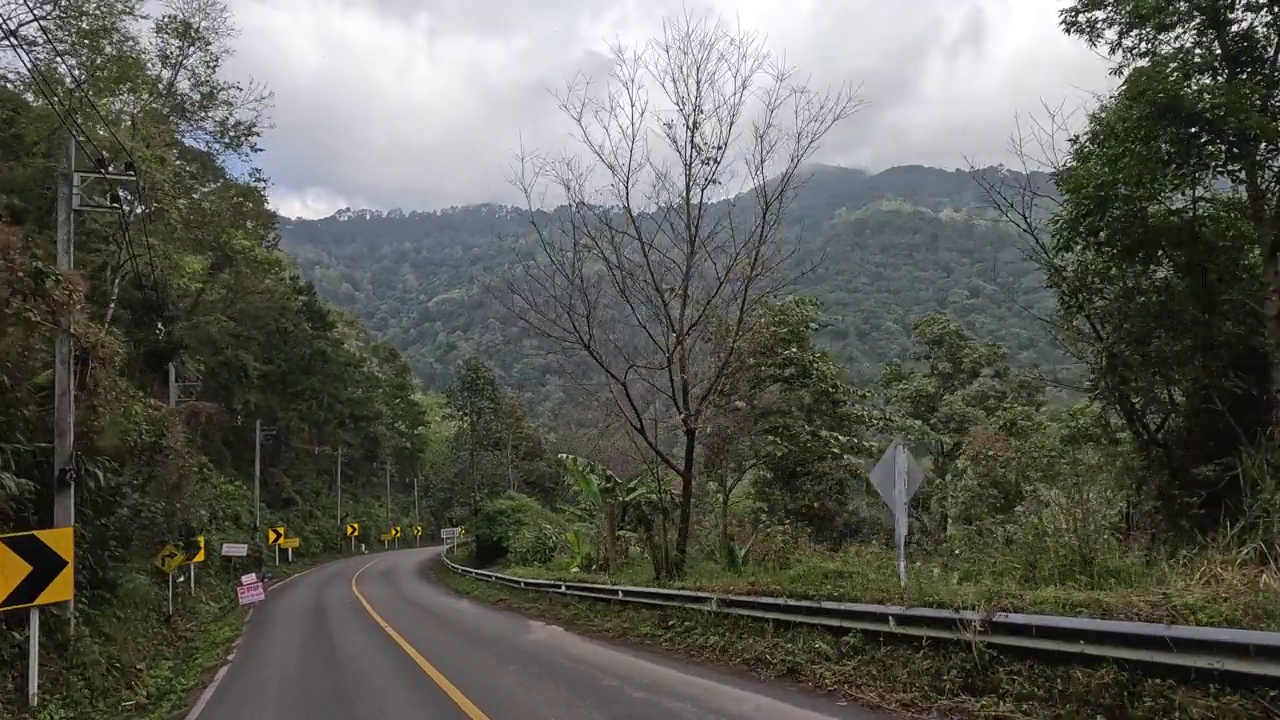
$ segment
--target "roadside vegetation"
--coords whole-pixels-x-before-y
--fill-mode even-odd
[[[454,399],[423,391],[404,357],[389,344],[373,340],[352,313],[326,305],[278,248],[277,220],[267,205],[268,180],[254,167],[262,134],[269,128],[270,93],[262,86],[224,76],[234,26],[228,8],[215,0],[153,2],[102,0],[71,2],[0,3],[0,329],[0,534],[50,527],[52,502],[53,348],[60,321],[69,317],[75,341],[76,595],[74,626],[65,606],[42,612],[40,705],[32,712],[26,704],[27,611],[0,612],[0,718],[167,718],[185,703],[194,684],[221,658],[242,625],[234,585],[243,568],[217,556],[223,542],[249,543],[268,554],[254,516],[255,422],[267,427],[261,450],[261,527],[280,524],[301,541],[292,571],[346,551],[343,520],[362,524],[361,543],[376,551],[378,534],[397,524],[411,544],[410,527],[420,522],[431,540],[441,527],[460,523],[483,500],[473,489],[444,481],[481,454],[477,441],[463,447],[470,426],[456,405],[480,391],[464,372]],[[76,136],[78,170],[104,159],[117,172],[130,162],[140,181],[115,197],[120,212],[76,214],[74,271],[60,272],[55,259],[55,189],[67,131]],[[551,463],[521,414],[502,415],[503,447],[510,476],[555,478]],[[208,560],[199,566],[194,595],[185,580],[176,583],[174,615],[166,614],[167,577],[152,562],[167,544],[188,548],[198,534],[205,536]],[[169,363],[184,384],[177,407],[169,407]],[[337,468],[341,451],[342,515],[338,511]],[[475,404],[507,396],[490,393]]]
[[[1259,10],[1229,2],[1142,4],[1088,0],[1063,11],[1062,29],[1113,55],[1122,84],[1078,119],[1050,107],[1018,145],[1024,168],[975,170],[972,177],[998,218],[1014,227],[1056,298],[1056,311],[1038,319],[1080,370],[1078,384],[1010,363],[1007,348],[980,339],[941,310],[917,319],[909,355],[883,365],[878,382],[857,384],[814,339],[826,321],[816,303],[786,294],[769,260],[783,251],[766,192],[751,195],[724,212],[735,224],[706,208],[698,192],[731,171],[731,158],[678,153],[735,124],[723,103],[687,107],[666,135],[593,122],[624,110],[565,99],[587,142],[606,136],[592,158],[611,182],[610,198],[637,198],[680,218],[649,226],[627,207],[616,217],[581,201],[562,218],[532,213],[540,243],[529,265],[512,282],[514,316],[543,343],[580,362],[579,435],[562,437],[561,467],[572,501],[550,506],[513,494],[490,501],[467,529],[476,540],[475,563],[525,575],[872,602],[1034,612],[1279,630],[1277,423],[1280,251],[1274,105],[1280,77]],[[950,704],[969,712],[1044,717],[1254,717],[1276,712],[1271,689],[1225,690],[1204,677],[1172,685],[1142,670],[1105,664],[1052,670],[1041,659],[998,659],[968,648],[895,648],[852,634],[837,641],[853,645],[809,670],[810,648],[790,664],[771,655],[767,669],[892,706]],[[833,646],[810,631],[527,596],[450,579],[453,586],[611,632],[747,664],[763,637]],[[908,584],[899,588],[893,557],[892,523],[866,474],[894,440],[904,440],[927,471],[912,505]],[[727,34],[686,18],[646,50],[662,58],[716,53]],[[654,139],[685,162],[622,173],[610,152]],[[655,61],[641,64],[659,86],[726,81]],[[568,160],[527,176],[556,179],[562,193],[581,188],[582,165]],[[814,123],[771,127],[776,136],[809,139]],[[786,172],[768,189],[786,198]],[[797,167],[804,159],[787,155],[772,166]],[[842,97],[816,94],[811,109]],[[781,143],[801,155],[807,141]]]
[[[624,108],[571,84],[562,101],[623,208],[615,214],[592,202],[580,158],[524,157],[530,199],[549,181],[572,202],[552,213],[533,209],[502,297],[522,350],[564,362],[556,425],[539,430],[472,345],[440,393],[424,392],[399,351],[370,337],[353,314],[326,305],[278,248],[278,220],[266,206],[267,179],[253,166],[271,102],[265,87],[223,79],[233,22],[221,2],[172,0],[147,17],[139,0],[34,1],[2,29],[17,57],[0,73],[0,532],[50,525],[52,350],[61,319],[70,317],[76,341],[77,596],[74,632],[64,610],[45,613],[41,708],[24,710],[25,612],[0,616],[0,718],[163,717],[178,708],[240,627],[232,586],[238,570],[212,556],[222,541],[254,541],[254,422],[274,430],[262,451],[262,525],[281,523],[302,540],[304,564],[342,551],[336,473],[341,450],[343,510],[371,545],[388,525],[466,526],[479,564],[527,574],[822,598],[1041,612],[1280,630],[1277,345],[1280,340],[1280,191],[1275,188],[1280,75],[1260,11],[1224,0],[1154,4],[1081,0],[1063,13],[1063,29],[1114,55],[1123,84],[1089,111],[1078,135],[1053,111],[1021,142],[1025,167],[973,172],[991,221],[1012,225],[1057,306],[1037,320],[1075,370],[1064,374],[1022,364],[956,319],[969,291],[957,287],[945,307],[914,319],[910,352],[868,374],[840,366],[819,342],[831,322],[816,301],[790,293],[791,226],[781,222],[823,137],[861,106],[849,86],[820,92],[799,85],[758,45],[698,16],[679,17],[640,55],[621,53],[613,80],[639,108]],[[1081,667],[957,646],[910,644],[735,620],[530,596],[448,576],[459,590],[582,627],[809,682],[876,706],[1020,717],[1258,717],[1276,713],[1276,693],[1094,664]],[[53,255],[55,167],[68,129],[80,142],[79,163],[133,161],[141,181],[114,214],[76,217],[76,270],[59,272]],[[890,519],[866,474],[893,441],[904,440],[927,472],[912,505],[908,584],[897,586]],[[203,533],[211,550],[194,595],[180,588],[175,616],[166,619],[157,552]],[[677,91],[661,119],[642,100],[654,82]],[[192,388],[176,408],[167,406],[169,363]],[[675,162],[630,164],[638,147]],[[734,202],[721,202],[731,179],[746,180]]]

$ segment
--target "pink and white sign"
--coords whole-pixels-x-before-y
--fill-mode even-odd
[[[240,581],[240,585],[246,585],[258,582],[258,578],[256,573],[251,573],[241,576]]]
[[[238,601],[240,605],[245,605],[259,602],[265,599],[265,592],[260,581],[248,584],[237,586]]]

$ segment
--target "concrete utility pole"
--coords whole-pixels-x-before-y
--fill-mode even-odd
[[[337,500],[337,527],[343,528],[342,499],[342,449],[340,446],[337,453],[336,476]]]
[[[52,526],[56,528],[75,527],[75,472],[74,331],[70,314],[64,311],[58,319],[59,331],[54,345],[53,472],[53,493]],[[82,191],[85,185],[98,178],[111,182],[137,182],[132,163],[126,164],[125,173],[111,172],[105,159],[99,159],[94,173],[76,172],[78,142],[71,129],[65,129],[63,139],[63,152],[58,163],[56,202],[56,267],[63,276],[74,270],[74,212],[79,211],[123,213],[118,193],[113,197],[109,190],[105,202],[95,202]],[[36,606],[29,610],[30,647],[29,651],[28,700],[33,707],[38,702],[38,667],[39,611]],[[71,630],[75,631],[74,596],[67,604]]]
[[[60,330],[55,342],[54,391],[54,453],[53,464],[55,485],[54,492],[53,527],[74,527],[75,521],[74,468],[74,424],[73,331],[69,313],[63,313],[59,320]],[[74,268],[74,167],[77,145],[72,133],[67,130],[64,140],[64,153],[60,162],[56,209],[57,270],[61,273],[69,273]]]
[[[386,509],[388,526],[390,525],[392,516],[391,509],[391,466],[389,460],[386,463]]]
[[[415,514],[415,524],[421,525],[419,505],[419,498],[418,487],[419,479],[417,475],[415,475],[413,481],[414,506]]]
[[[169,408],[176,408],[178,401],[178,385],[176,375],[176,365],[172,362],[168,364],[168,384]]]
[[[260,419],[255,421],[255,450],[254,473],[254,503],[255,525],[255,533],[260,532],[260,489],[262,424]]]

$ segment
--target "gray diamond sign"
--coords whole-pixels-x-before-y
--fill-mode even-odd
[[[901,442],[897,440],[885,453],[869,475],[869,480],[893,514],[894,518],[898,571],[901,584],[906,585],[905,545],[908,527],[908,510],[910,501],[924,480],[924,471]]]

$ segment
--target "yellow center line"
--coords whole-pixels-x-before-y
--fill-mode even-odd
[[[381,617],[357,588],[357,580],[362,572],[385,558],[377,558],[368,563],[355,573],[351,581],[351,590],[367,612],[378,624],[400,647],[437,685],[463,712],[471,720],[491,720],[487,716],[441,673],[424,658],[413,646]]]

